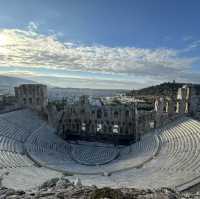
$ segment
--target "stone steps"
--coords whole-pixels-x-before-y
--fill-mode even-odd
[[[190,118],[184,117],[142,138],[140,142],[124,147],[115,148],[111,145],[93,143],[87,146],[87,142],[82,142],[78,144],[74,143],[68,143],[64,141],[55,134],[55,129],[51,128],[33,114],[22,111],[18,113],[9,113],[5,116],[0,115],[0,168],[7,170],[12,170],[13,176],[17,176],[28,180],[33,175],[35,179],[34,169],[39,176],[40,180],[46,179],[45,174],[51,173],[48,168],[65,172],[72,173],[77,175],[84,174],[83,180],[96,184],[111,184],[115,186],[155,187],[163,186],[178,187],[200,182],[200,122],[194,120]],[[40,169],[36,168],[31,160],[26,157],[23,153],[23,142],[25,142],[25,148],[29,155],[35,160],[45,167]],[[112,176],[99,178],[100,175],[104,175],[106,173]],[[117,150],[119,150],[119,157],[116,159]],[[34,123],[29,126],[29,122]],[[18,174],[13,171],[19,172]],[[77,163],[82,163],[83,165]]]
[[[0,151],[0,162],[1,168],[8,168],[23,167],[32,166],[34,163],[30,160],[24,155],[19,155],[21,154],[5,151]]]

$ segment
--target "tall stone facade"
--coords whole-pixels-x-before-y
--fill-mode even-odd
[[[189,115],[196,114],[197,110],[198,103],[199,97],[195,95],[195,91],[192,86],[193,85],[184,85],[183,87],[178,89],[177,94],[176,96],[160,97],[158,97],[155,101],[155,110],[156,114],[155,117],[156,127],[159,127],[165,125],[165,124],[170,122],[176,118],[181,116],[191,114]]]
[[[47,106],[48,101],[47,92],[47,87],[46,85],[38,84],[24,84],[17,87],[15,87],[15,96],[19,105],[23,107],[26,107],[38,110],[39,111],[40,111]]]
[[[195,93],[191,85],[186,85],[178,89],[177,94],[173,94],[170,96],[159,96],[155,97],[154,101],[154,105],[152,104],[153,109],[149,109],[150,106],[148,101],[145,105],[145,102],[140,103],[136,101],[132,103],[125,104],[121,103],[117,104],[103,104],[100,99],[98,102],[92,104],[87,96],[82,96],[79,101],[72,104],[67,104],[64,110],[62,120],[60,123],[59,133],[62,137],[66,138],[69,136],[79,136],[88,137],[92,136],[96,138],[101,137],[109,138],[113,139],[113,136],[125,139],[131,139],[135,141],[139,140],[141,136],[152,129],[161,127],[171,122],[175,119],[184,115],[190,114],[195,111],[199,97],[195,97]]]
[[[73,104],[67,103],[63,109],[58,111],[53,105],[48,104],[47,91],[47,86],[40,84],[24,84],[15,88],[15,96],[19,105],[22,107],[28,107],[46,114],[48,121],[53,127],[58,128],[57,134],[66,139],[71,137],[82,138],[86,139],[90,137],[95,138],[92,140],[98,140],[98,138],[105,140],[110,140],[114,142],[121,140],[125,140],[138,141],[141,136],[152,129],[161,127],[172,121],[178,117],[189,114],[200,118],[200,96],[196,95],[195,91],[191,85],[186,85],[178,89],[177,94],[173,94],[170,96],[159,96],[148,98],[148,96],[142,97],[144,100],[138,99],[127,101],[121,101],[115,100],[111,101],[101,100],[101,98],[93,100],[87,96],[80,97],[79,101],[74,101]]]
[[[190,115],[199,120],[200,120],[200,94],[199,90],[198,92],[192,87],[191,91],[190,100],[189,107],[189,111]]]
[[[64,115],[62,121],[62,127],[59,132],[61,136],[65,138],[72,135],[82,137],[87,137],[91,136],[96,137],[102,137],[112,139],[112,136],[117,137],[130,138],[133,140],[138,140],[140,136],[139,135],[136,130],[136,113],[137,115],[135,104],[126,105],[124,104],[111,105],[109,104],[103,104],[99,99],[95,104],[91,104],[87,96],[82,96],[79,101],[71,105],[66,105],[64,111]]]

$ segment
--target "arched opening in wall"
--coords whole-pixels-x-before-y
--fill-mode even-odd
[[[32,104],[32,98],[29,98],[29,104]]]
[[[118,118],[118,111],[114,111],[114,118]]]
[[[112,126],[109,126],[108,129],[109,129],[109,133],[112,133]]]
[[[23,98],[23,104],[26,104],[26,98]]]
[[[176,112],[177,108],[178,107],[174,106],[174,112]]]
[[[121,134],[123,133],[123,127],[121,125],[119,129]]]
[[[130,113],[129,113],[128,109],[125,113],[125,117],[128,118]]]
[[[108,115],[108,113],[105,109],[104,111],[104,117],[107,117]]]
[[[86,132],[88,132],[89,134],[90,130],[90,126],[89,122],[86,122],[85,129],[86,127]]]
[[[17,89],[15,89],[15,95],[18,100],[19,97],[19,90]]]
[[[76,132],[76,126],[73,122],[72,124],[72,131],[75,132]]]
[[[24,95],[27,95],[27,92],[26,87],[23,87],[23,91]]]
[[[119,132],[119,127],[116,123],[114,126],[113,124],[113,132],[114,134],[118,134]]]
[[[97,112],[97,118],[100,119],[102,118],[102,113],[101,109],[98,109]]]
[[[126,126],[125,130],[125,134],[129,134],[128,128]]]
[[[190,106],[191,106],[189,102],[188,103],[188,113],[190,110]]]
[[[65,131],[65,125],[62,125],[62,133],[66,132]]]
[[[84,133],[86,130],[86,124],[83,122],[81,125],[81,129]]]
[[[77,115],[76,110],[75,108],[71,109],[73,110],[73,115]]]
[[[150,121],[149,124],[149,125],[152,130],[155,126],[155,121]]]
[[[79,127],[80,127],[78,122],[76,122],[76,131],[79,132],[80,131]]]
[[[85,110],[83,109],[81,109],[80,112],[81,115],[85,114]]]
[[[97,129],[96,129],[98,133],[101,133],[102,131],[102,124],[100,123],[97,124]]]
[[[41,87],[37,86],[36,90],[37,92],[38,97],[40,94],[40,88]]]
[[[39,105],[40,104],[40,100],[37,96],[36,101],[37,105]]]
[[[94,133],[94,124],[92,122],[90,125],[90,132],[91,134]]]
[[[103,132],[106,133],[107,133],[107,126],[105,124],[103,127]]]

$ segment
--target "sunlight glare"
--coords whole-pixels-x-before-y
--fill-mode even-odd
[[[5,35],[4,34],[0,34],[0,46],[2,46],[6,44],[7,39]]]

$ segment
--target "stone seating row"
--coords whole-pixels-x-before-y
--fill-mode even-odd
[[[188,135],[188,141],[189,139],[187,146],[185,146],[185,151],[188,153],[185,153],[184,159],[182,160],[181,167],[179,164],[178,167],[179,169],[184,170],[188,170],[196,172],[196,171],[200,171],[199,163],[200,159],[199,151],[200,135],[200,127],[198,124],[197,127],[194,123],[194,121],[189,122],[185,124],[185,129],[187,129]],[[189,146],[191,147],[188,147]]]
[[[38,127],[42,125],[43,122],[44,121],[39,118],[41,117],[38,117],[37,113],[34,112],[28,109],[22,109],[24,110],[20,110],[7,113],[3,114],[0,115],[0,119],[2,119],[6,120],[10,123],[14,124],[14,125],[22,128],[26,131],[28,132],[32,132],[36,130]]]
[[[56,152],[55,150],[47,148],[43,150],[41,149],[44,148],[40,146],[41,143],[38,144],[31,147],[32,146],[26,146],[29,148],[29,152],[34,158],[43,163],[45,163],[45,165],[53,165],[55,169],[56,168],[60,168],[66,171],[74,173],[90,173],[109,172],[126,169],[137,165],[146,160],[150,157],[153,156],[155,150],[158,146],[158,143],[156,137],[153,137],[151,141],[152,141],[152,147],[148,147],[148,149],[152,149],[147,154],[147,149],[145,143],[143,146],[142,144],[138,145],[138,150],[137,155],[136,155],[132,157],[134,153],[134,151],[126,156],[127,157],[123,156],[118,159],[116,159],[109,163],[104,165],[101,165],[101,169],[100,170],[98,166],[96,167],[88,167],[92,169],[90,169],[89,170],[87,166],[77,164],[71,159],[71,155],[69,155],[69,152],[64,153]],[[101,162],[106,160],[106,161],[111,159],[111,155],[107,152],[107,154],[109,158],[105,155],[106,159],[103,159],[97,156],[97,158],[92,158],[92,153],[88,152],[82,157],[84,159],[82,163],[79,157],[79,163],[81,163],[87,165],[92,162],[93,165],[98,165],[100,164],[99,160],[100,158]],[[144,156],[139,156],[139,151],[141,151],[141,146],[145,147],[145,151],[146,153],[142,155]],[[110,150],[110,147],[109,147],[104,150]],[[150,142],[150,137],[148,137],[148,138]],[[81,145],[83,148],[84,146],[85,145]],[[79,147],[80,147],[80,145],[76,145]]]
[[[15,140],[19,141],[24,142],[30,133],[26,131],[22,128],[18,127],[15,125],[11,123],[6,120],[0,118],[0,135],[3,136],[14,139]]]
[[[23,152],[23,147],[22,143],[16,140],[12,139],[9,138],[4,136],[0,136],[0,151],[8,151],[22,154]]]
[[[20,154],[7,151],[0,151],[0,167],[3,168],[8,168],[23,167],[32,166],[33,164],[34,163],[30,160],[24,155],[20,155]]]
[[[135,168],[124,171],[113,173],[110,177],[112,181],[117,182],[118,186],[131,186],[141,188],[157,188],[163,186],[175,188],[182,190],[186,187],[194,184],[195,183],[200,182],[199,175],[200,177],[200,156],[199,151],[200,147],[200,122],[194,120],[189,118],[183,118],[171,124],[167,125],[166,127],[162,128],[158,134],[160,138],[161,148],[159,154],[141,168]],[[184,185],[183,189],[180,187]]]
[[[67,142],[63,140],[58,136],[55,133],[55,129],[52,128],[45,124],[40,127],[40,128],[30,135],[26,143],[26,145],[31,144],[30,146],[36,146],[34,150],[37,148],[37,150],[45,151],[47,150],[51,150],[58,151],[62,153],[68,153],[70,146]]]
[[[69,168],[68,172],[74,171],[74,169],[68,167],[69,163],[73,166],[73,162],[70,157],[75,160],[79,161],[79,163],[87,165],[99,165],[103,163],[108,162],[112,159],[115,159],[117,156],[116,150],[110,147],[101,147],[99,146],[95,147],[95,150],[91,150],[92,146],[88,147],[86,145],[70,144],[74,146],[73,154],[69,151],[69,145],[65,148],[68,149],[64,151],[65,159],[61,153],[57,153],[57,157],[54,161],[53,158],[55,156],[49,155],[53,153],[59,152],[59,150],[56,150],[56,147],[49,147],[42,142],[42,140],[47,140],[46,136],[51,140],[51,135],[47,133],[42,133],[38,131],[31,135],[26,145],[30,154],[34,155],[34,157],[40,161],[44,158],[47,166],[49,160],[49,164],[54,164],[55,166],[59,163],[66,164],[65,169]],[[127,167],[131,167],[141,163],[142,161],[146,160],[154,154],[158,147],[158,142],[156,136],[150,137],[152,136],[147,136],[140,144],[136,143],[135,146],[131,146],[132,148],[131,153],[126,154],[126,156],[122,155],[119,159],[114,160],[108,164],[100,166],[102,169],[109,172],[113,170],[127,169]],[[57,142],[57,146],[61,146],[61,143],[55,137],[52,141]],[[80,164],[79,171],[84,171],[85,167],[81,168]],[[99,168],[97,166],[96,171],[99,172]],[[96,153],[92,152],[96,150],[98,151]],[[42,130],[43,132],[48,132],[43,130]],[[98,149],[102,149],[99,152]],[[53,135],[56,136],[55,134],[51,134]],[[88,152],[87,149],[90,149]],[[44,135],[44,139],[42,138]],[[93,172],[95,171],[95,167]],[[65,161],[64,163],[63,158]],[[46,158],[45,156],[46,153]],[[70,156],[69,153],[70,152]]]
[[[110,172],[112,180],[117,180],[118,176],[120,185],[137,184],[145,187],[148,186],[177,186],[183,182],[190,181],[200,174],[200,157],[199,153],[200,139],[200,123],[189,118],[182,118],[160,129],[156,134],[146,136],[139,142],[120,149],[120,157],[104,165],[91,167],[77,164],[72,160],[69,154],[69,148],[70,144],[65,143],[67,149],[61,152],[59,149],[61,145],[62,141],[58,141],[55,134],[49,134],[50,130],[45,127],[40,129],[41,131],[35,132],[29,141],[30,151],[29,151],[36,159],[53,168],[59,169],[75,173],[83,173],[84,172],[89,174],[94,173]],[[74,143],[75,148],[72,152],[74,157],[83,163],[90,163],[98,165],[100,160],[103,156],[110,157],[109,152],[105,150],[102,154],[98,151],[95,155],[91,150],[91,146],[87,148],[85,145],[77,145]],[[152,157],[152,160],[137,168],[135,166],[147,160]],[[154,155],[158,149],[160,145],[160,151],[154,158]],[[48,144],[44,143],[49,137]],[[160,144],[158,141],[158,135],[159,136]],[[83,151],[81,147],[85,147]],[[41,140],[39,136],[39,135],[41,135]]]
[[[189,182],[192,183],[195,179],[195,183],[200,174],[200,165],[199,148],[200,138],[199,140],[200,132],[200,123],[194,120],[185,117],[185,120],[177,121],[177,123],[169,125],[161,130],[159,135],[161,142],[161,149],[159,154],[153,160],[146,164],[143,168],[135,170],[136,169],[132,169],[128,171],[118,173],[111,175],[112,179],[116,180],[117,178],[120,179],[120,183],[124,186],[128,184],[131,184],[135,186],[139,186],[152,188],[153,187],[168,186],[173,188],[176,187],[180,187],[181,184]]]
[[[136,143],[129,146],[123,147],[125,148],[120,149],[120,156],[119,160],[132,159],[139,157],[143,157],[144,155],[145,159],[148,155],[149,157],[154,155],[158,149],[159,145],[159,143],[158,139],[156,135],[153,136],[151,135],[144,137],[142,140]]]
[[[184,122],[183,122],[177,126],[176,126],[172,129],[166,129],[160,136],[160,137],[162,141],[162,145],[164,148],[164,144],[167,143],[165,149],[165,154],[160,154],[166,159],[167,157],[167,163],[163,163],[162,169],[166,169],[170,170],[181,171],[185,170],[194,171],[199,168],[197,166],[200,159],[199,152],[200,135],[199,133],[200,127],[199,125],[195,127],[194,122],[189,120]],[[160,161],[160,164],[162,164],[162,161]]]
[[[36,131],[31,135],[26,143],[26,147],[29,153],[35,157],[38,160],[48,165],[48,164],[60,167],[61,163],[67,172],[74,172],[74,168],[76,167],[80,173],[84,173],[84,169],[87,170],[87,167],[79,165],[72,161],[72,159],[82,164],[87,165],[97,165],[104,164],[106,165],[101,165],[101,171],[106,171],[110,172],[118,170],[130,168],[142,163],[152,157],[158,148],[159,143],[156,136],[146,136],[140,143],[136,143],[130,146],[120,149],[120,157],[116,159],[119,151],[115,148],[110,145],[107,147],[103,145],[90,145],[88,146],[83,143],[73,143],[69,144],[62,140],[53,132],[51,128],[45,126],[40,129]],[[98,166],[92,168],[92,173],[100,171]],[[122,151],[127,150],[128,147],[128,152],[125,156]],[[65,146],[65,150],[59,150],[61,146]],[[70,150],[70,145],[73,146],[73,150]],[[57,154],[56,158],[51,154]],[[48,144],[45,143],[48,141]],[[111,162],[109,161],[114,160]],[[54,143],[54,145],[51,144]]]

